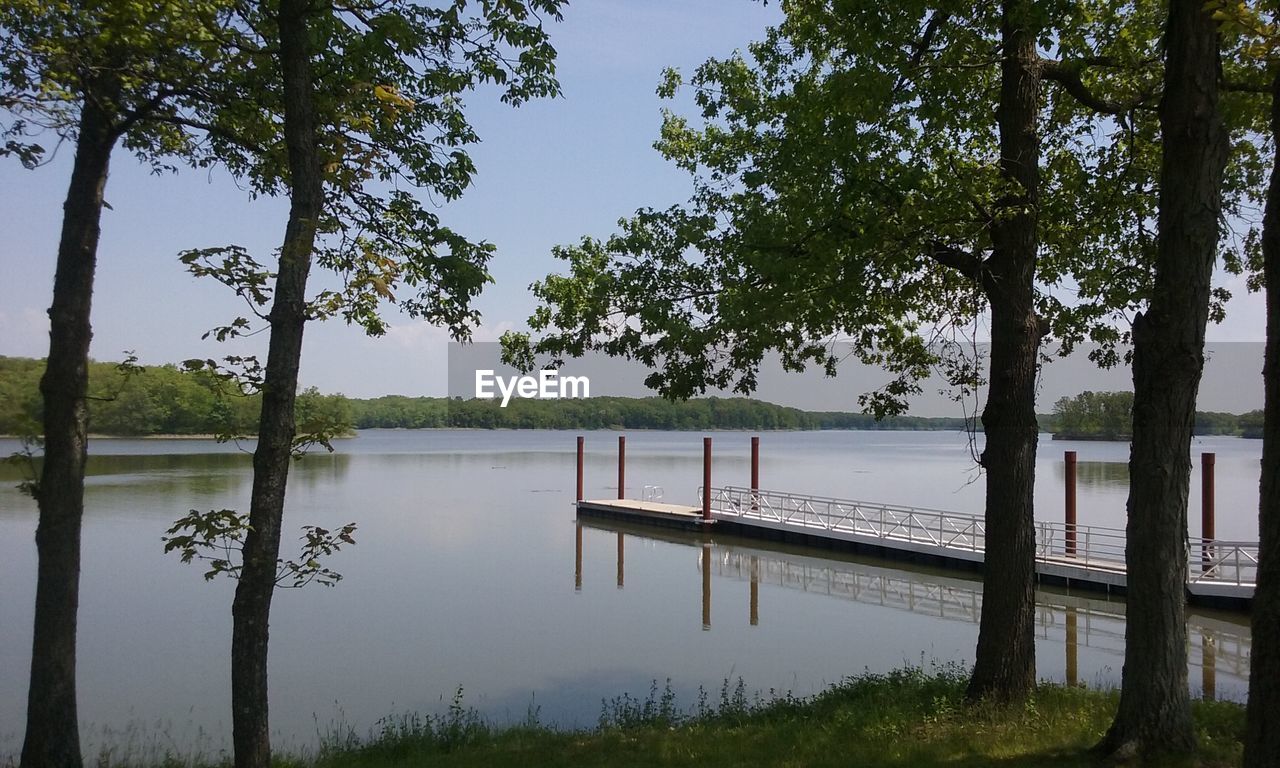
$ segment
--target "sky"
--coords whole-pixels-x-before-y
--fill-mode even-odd
[[[692,189],[689,176],[664,161],[653,148],[665,103],[654,94],[664,67],[677,67],[688,74],[705,59],[742,50],[778,18],[778,7],[745,0],[584,0],[567,6],[563,21],[551,29],[563,97],[509,108],[483,92],[467,98],[468,114],[483,141],[471,151],[479,172],[464,198],[438,211],[446,223],[474,239],[486,239],[498,247],[489,269],[495,281],[477,301],[484,320],[476,340],[493,340],[507,329],[522,328],[535,305],[528,284],[560,268],[551,248],[612,232],[617,220],[640,207],[662,207],[685,200]],[[154,175],[125,152],[114,155],[103,221],[93,313],[93,358],[113,361],[130,349],[147,365],[245,353],[265,354],[265,335],[235,346],[200,340],[203,332],[242,313],[242,307],[225,287],[189,276],[176,257],[182,249],[238,244],[263,261],[279,246],[287,208],[283,200],[252,199],[226,173],[216,170]],[[47,352],[47,322],[62,204],[70,169],[70,147],[63,147],[55,161],[32,172],[7,159],[0,166],[0,355],[43,357]],[[337,320],[308,326],[304,345],[301,384],[360,398],[389,394],[444,396],[446,392],[447,334],[392,311],[390,333],[374,340]],[[1223,341],[1262,341],[1264,327],[1262,298],[1246,292],[1241,280],[1220,278],[1235,294],[1225,324],[1210,328],[1209,338]],[[856,388],[837,385],[851,410],[856,407]],[[693,110],[686,100],[673,106],[686,113]]]

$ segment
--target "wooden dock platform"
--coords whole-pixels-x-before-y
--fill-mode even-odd
[[[710,502],[703,507],[665,503],[657,499],[578,500],[578,514],[666,527],[706,530],[825,549],[836,549],[978,572],[984,561],[985,525],[982,517],[953,512],[728,486],[697,494]],[[1125,593],[1124,530],[1036,521],[1036,572],[1041,582],[1117,594]],[[1194,539],[1190,539],[1187,596],[1189,603],[1247,611],[1253,595],[1257,569],[1257,543]]]

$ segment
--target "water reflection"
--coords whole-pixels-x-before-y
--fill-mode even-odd
[[[951,621],[979,624],[982,604],[981,582],[959,573],[874,560],[815,557],[812,552],[735,537],[707,537],[701,533],[649,528],[624,522],[579,518],[575,526],[578,533],[577,560],[581,559],[581,529],[585,527],[615,533],[618,538],[618,567],[621,574],[624,538],[680,544],[699,550],[697,565],[701,578],[702,630],[711,631],[712,577],[749,583],[748,625],[756,628],[760,622],[760,589],[762,585],[840,600],[844,600]],[[1125,603],[1098,595],[1043,588],[1036,590],[1036,632],[1039,643],[1061,644],[1061,666],[1049,664],[1060,671],[1055,676],[1073,686],[1088,682],[1081,673],[1081,650],[1102,656],[1118,667],[1124,660]],[[1242,692],[1247,684],[1251,643],[1247,616],[1188,608],[1189,663],[1205,699],[1218,698],[1218,675],[1225,675]]]
[[[1076,467],[1078,485],[1088,488],[1096,488],[1102,490],[1113,490],[1118,489],[1127,490],[1129,482],[1129,467],[1127,462],[1107,461],[1078,461]],[[1054,476],[1060,482],[1065,481],[1065,465],[1061,460],[1054,464]]]

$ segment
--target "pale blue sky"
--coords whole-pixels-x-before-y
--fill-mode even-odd
[[[709,56],[724,56],[756,39],[780,11],[748,0],[583,0],[566,8],[565,21],[552,29],[564,97],[511,109],[480,93],[469,98],[469,113],[484,142],[472,150],[480,173],[465,199],[442,210],[443,219],[466,234],[495,242],[499,251],[490,267],[496,281],[478,301],[486,323],[478,339],[491,339],[507,328],[521,326],[534,305],[527,285],[558,266],[550,254],[552,246],[612,231],[615,220],[642,206],[663,206],[686,199],[691,187],[687,175],[664,162],[651,146],[659,131],[661,102],[654,93],[662,68],[672,65],[689,72]],[[223,172],[183,172],[175,176],[153,176],[124,153],[117,154],[108,186],[95,296],[93,357],[113,360],[132,348],[146,364],[261,350],[261,338],[236,347],[199,341],[201,333],[241,312],[223,287],[189,277],[175,258],[180,249],[235,243],[265,257],[279,244],[286,207],[278,200],[251,201]],[[43,356],[47,351],[47,309],[70,152],[64,147],[63,156],[38,171],[27,171],[11,160],[0,164],[0,355]],[[443,332],[395,315],[389,335],[372,340],[336,321],[308,327],[304,351],[302,383],[359,397],[390,393],[444,395],[446,338]],[[1255,296],[1234,301],[1227,325],[1210,331],[1212,339],[1254,341],[1263,338],[1262,303]],[[1243,298],[1243,285],[1230,286]]]

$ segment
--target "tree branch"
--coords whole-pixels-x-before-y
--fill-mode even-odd
[[[934,241],[930,246],[928,253],[929,258],[942,265],[956,270],[967,277],[976,280],[980,278],[984,270],[984,260],[975,253]]]
[[[1115,101],[1098,96],[1085,85],[1082,78],[1083,71],[1090,66],[1117,67],[1117,63],[1109,57],[1085,57],[1087,58],[1065,61],[1042,59],[1040,63],[1040,73],[1043,79],[1058,83],[1081,104],[1099,113],[1120,116],[1124,115],[1135,109],[1148,108],[1154,94],[1147,92],[1127,101]]]
[[[1270,83],[1260,82],[1252,82],[1229,80],[1224,80],[1219,84],[1224,91],[1270,95],[1272,92],[1272,87]]]

